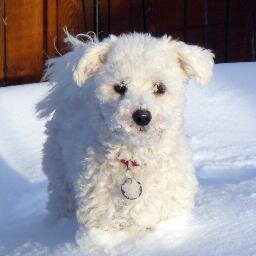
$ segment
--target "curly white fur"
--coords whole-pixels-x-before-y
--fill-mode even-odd
[[[213,55],[210,51],[173,40],[169,37],[155,38],[147,34],[132,33],[109,37],[101,42],[90,40],[85,43],[67,34],[67,40],[73,47],[72,51],[63,56],[49,60],[45,76],[54,86],[50,93],[38,106],[42,117],[52,115],[47,125],[48,138],[44,147],[43,169],[49,180],[49,194],[48,209],[57,216],[71,217],[76,215],[80,224],[88,228],[97,228],[108,230],[128,228],[143,229],[152,227],[162,220],[189,214],[193,206],[197,185],[190,153],[183,130],[183,114],[186,83],[189,76],[195,76],[200,84],[205,84],[212,74]],[[123,159],[134,159],[140,164],[133,169],[134,177],[142,183],[143,192],[137,200],[128,200],[122,194],[120,188],[125,179],[125,166],[119,161]],[[132,113],[139,108],[148,109],[152,115],[152,121],[142,131],[132,118]],[[122,97],[114,91],[113,85],[124,80],[128,88],[126,94]],[[168,87],[164,95],[155,95],[154,82],[161,82]]]

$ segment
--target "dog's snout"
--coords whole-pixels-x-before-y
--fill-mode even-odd
[[[145,126],[149,124],[152,118],[151,113],[147,110],[143,109],[139,109],[135,111],[134,110],[132,117],[135,123],[141,126]]]

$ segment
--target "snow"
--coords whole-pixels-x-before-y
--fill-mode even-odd
[[[157,255],[162,256],[173,255],[177,256],[220,255],[256,255],[256,117],[256,80],[255,75],[256,63],[237,63],[235,64],[219,64],[215,66],[214,77],[208,86],[204,88],[199,88],[192,82],[188,85],[186,119],[186,130],[190,140],[194,155],[194,160],[200,185],[200,190],[192,217],[186,225],[182,225],[182,220],[175,226],[170,227],[167,222],[160,225],[153,231],[125,241],[123,233],[113,234],[98,232],[91,234],[76,235],[77,227],[75,221],[62,220],[55,222],[47,217],[45,206],[47,198],[46,187],[47,181],[41,169],[41,154],[42,144],[45,139],[44,130],[45,120],[38,120],[34,111],[35,105],[47,92],[48,87],[45,83],[3,88],[0,88],[0,239],[0,255],[77,255]]]

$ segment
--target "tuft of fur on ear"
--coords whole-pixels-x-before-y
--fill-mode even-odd
[[[54,113],[56,109],[69,101],[76,100],[79,94],[80,88],[77,86],[82,86],[88,78],[96,72],[104,60],[104,58],[109,50],[114,41],[116,41],[116,37],[112,36],[100,42],[98,40],[95,34],[92,33],[82,34],[75,36],[70,35],[66,29],[64,29],[66,36],[65,41],[69,46],[71,50],[63,55],[47,60],[46,64],[47,68],[45,70],[42,81],[47,81],[51,86],[50,90],[43,100],[38,103],[36,108],[39,117],[42,118],[49,116]]]
[[[206,84],[209,80],[211,78],[213,69],[214,61],[214,55],[211,51],[198,46],[193,45],[189,45],[185,43],[175,41],[171,43],[175,45],[174,46],[181,67],[187,75],[188,77],[191,76],[195,76],[198,84],[202,85]]]
[[[110,37],[106,39],[101,42],[91,42],[90,47],[85,48],[83,55],[73,70],[73,78],[75,82],[76,82],[78,86],[82,86],[88,78],[89,78],[95,74],[103,63],[105,62],[106,56],[112,45],[115,40],[116,42],[116,36],[111,35]]]

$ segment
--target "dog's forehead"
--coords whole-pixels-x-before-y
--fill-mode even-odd
[[[118,38],[114,45],[108,54],[108,62],[117,67],[125,66],[125,68],[140,70],[153,68],[155,69],[159,68],[160,69],[167,66],[165,65],[175,64],[176,62],[175,54],[172,54],[170,44],[170,39],[166,38],[156,38],[149,35],[141,34],[132,34],[118,37]]]
[[[105,85],[111,85],[120,81],[126,82],[129,87],[137,91],[139,87],[144,91],[148,88],[152,89],[152,84],[160,81],[168,86],[172,85],[174,86],[182,80],[183,76],[177,56],[170,44],[170,38],[164,37],[160,38],[156,38],[149,35],[141,34],[133,34],[127,35],[119,36],[108,53],[99,73],[100,75],[100,84]]]

